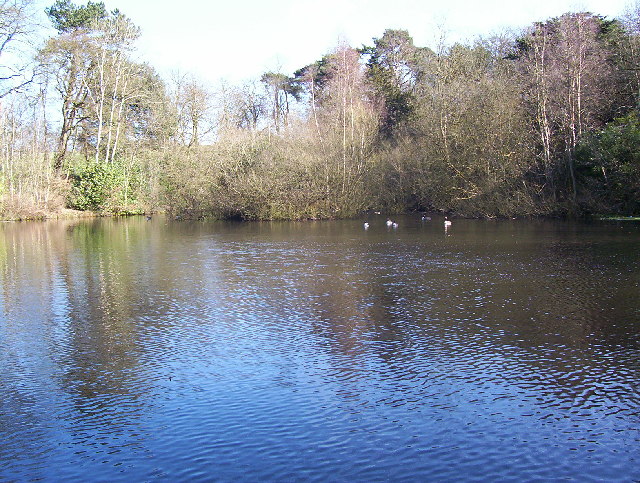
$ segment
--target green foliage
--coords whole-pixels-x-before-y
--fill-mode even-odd
[[[307,86],[313,85],[314,90],[322,90],[330,78],[331,77],[330,68],[330,62],[331,56],[328,54],[322,57],[321,59],[294,72],[294,76],[292,82],[300,86],[301,89]]]
[[[608,124],[605,128],[586,137],[578,146],[576,151],[577,167],[585,192],[589,197],[589,201],[595,210],[604,210],[622,213],[631,214],[640,212],[640,116],[636,110],[623,117],[619,118]]]
[[[295,99],[299,100],[302,89],[300,85],[291,78],[281,73],[268,72],[261,75],[261,82],[272,89],[277,93],[282,92],[292,96]]]
[[[415,95],[414,88],[421,75],[419,67],[421,58],[427,51],[415,47],[412,39],[406,30],[396,30],[390,29],[385,31],[381,38],[375,38],[373,46],[361,48],[361,53],[369,57],[367,64],[367,75],[376,95],[384,102],[384,114],[381,126],[382,134],[389,138],[400,125],[410,119],[415,110]]]
[[[93,2],[89,1],[85,6],[75,4],[69,0],[58,0],[50,7],[45,9],[45,12],[48,16],[57,30],[61,33],[65,33],[84,28],[89,28],[95,20],[105,19],[108,15],[104,2]]]
[[[143,184],[139,165],[135,164],[128,165],[124,162],[119,161],[110,164],[90,162],[80,164],[72,168],[70,175],[71,187],[68,202],[70,207],[75,209],[119,214],[140,211],[139,201]]]

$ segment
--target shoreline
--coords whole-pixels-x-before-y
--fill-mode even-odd
[[[75,220],[91,218],[112,218],[138,216],[167,215],[167,210],[131,213],[103,213],[92,211],[85,211],[65,208],[57,212],[41,213],[32,213],[28,215],[4,218],[0,216],[0,223],[63,220]],[[583,217],[560,216],[551,214],[533,215],[525,215],[509,217],[490,216],[478,217],[459,215],[452,213],[437,212],[423,212],[432,216],[445,215],[461,219],[509,220],[524,219],[556,219],[563,218],[568,220],[597,221],[640,221],[640,216],[612,214],[600,214]],[[170,218],[183,221],[208,219],[225,220],[224,218],[195,217],[174,215]],[[335,216],[326,218],[290,219],[277,220],[280,221],[312,221],[335,220]],[[277,221],[266,219],[249,219],[239,220],[234,217],[234,220],[243,222],[260,221]],[[392,213],[396,215],[407,215],[424,213],[419,211],[413,212],[409,211],[401,213]],[[370,212],[366,211],[357,216],[344,219],[356,219],[367,216]]]

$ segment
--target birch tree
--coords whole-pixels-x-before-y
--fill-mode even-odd
[[[126,17],[120,13],[93,21],[90,37],[93,44],[94,71],[84,80],[96,124],[95,143],[95,161],[113,162],[123,128],[125,106],[133,97],[132,93],[138,71],[135,64],[129,59],[134,41],[139,37],[140,30]]]
[[[355,207],[355,201],[365,202],[363,192],[368,165],[372,160],[372,155],[379,128],[379,113],[370,101],[364,68],[360,61],[360,53],[347,45],[341,45],[327,58],[322,86],[317,98],[319,123],[323,141],[323,156],[326,160],[324,169],[327,194],[333,193],[337,206],[344,207],[352,204],[351,209]]]
[[[555,183],[558,177],[569,180],[571,197],[575,200],[577,188],[574,160],[575,148],[580,138],[586,131],[601,126],[610,112],[611,96],[609,92],[613,80],[607,47],[602,40],[603,19],[587,13],[572,13],[536,25],[520,45],[524,54],[521,59],[525,74],[524,83],[532,93],[528,100],[540,140],[545,177],[552,190],[556,191]]]

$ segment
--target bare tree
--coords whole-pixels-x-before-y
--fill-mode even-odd
[[[22,60],[30,58],[30,55],[25,55],[24,49],[31,40],[35,24],[33,17],[34,0],[0,0],[0,98],[24,86],[33,80],[33,75],[31,71],[31,62]]]
[[[355,194],[361,190],[367,165],[370,160],[379,125],[379,114],[368,100],[368,90],[364,68],[360,61],[360,55],[356,50],[346,45],[340,45],[326,58],[325,75],[322,84],[322,89],[317,92],[317,112],[313,112],[314,123],[318,120],[320,133],[319,140],[324,151],[322,155],[326,159],[324,169],[327,194],[334,192],[337,196],[336,204],[340,206],[356,199],[363,199]]]
[[[86,79],[84,83],[91,101],[91,106],[97,123],[95,138],[95,157],[96,163],[103,154],[105,162],[113,162],[122,128],[123,115],[124,107],[131,95],[131,86],[135,84],[137,71],[136,65],[129,60],[133,42],[139,37],[140,30],[128,18],[120,14],[115,16],[99,19],[93,23],[91,39],[94,45],[94,72]]]
[[[186,74],[174,73],[171,83],[172,96],[177,118],[177,137],[183,145],[190,147],[199,145],[203,137],[212,132],[213,124],[210,120],[212,111],[213,97],[209,89],[192,75]]]
[[[613,80],[611,68],[608,62],[609,53],[605,44],[600,38],[602,27],[602,19],[587,13],[566,14],[543,24],[537,24],[522,43],[525,53],[522,64],[526,72],[525,84],[533,94],[528,100],[535,113],[535,119],[543,151],[542,157],[545,165],[545,175],[550,185],[561,171],[565,171],[570,181],[572,195],[575,201],[577,189],[574,161],[575,148],[581,136],[588,130],[602,125],[604,114],[610,112],[609,105],[612,101],[608,87]],[[558,159],[564,160],[561,165],[556,164]]]

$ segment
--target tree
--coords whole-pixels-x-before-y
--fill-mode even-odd
[[[325,55],[320,60],[295,71],[292,82],[296,84],[300,90],[301,98],[306,91],[316,133],[320,142],[323,142],[318,116],[318,108],[321,103],[325,86],[330,77],[330,73],[331,55]]]
[[[221,107],[220,132],[237,129],[246,129],[252,132],[256,132],[264,116],[268,114],[267,106],[268,102],[264,95],[263,91],[257,81],[251,81],[239,86],[230,88],[224,84],[220,89],[219,96]]]
[[[181,143],[190,147],[200,144],[201,136],[207,134],[212,130],[212,126],[207,123],[207,118],[211,110],[212,104],[212,95],[207,88],[190,75],[181,75],[177,74],[173,80],[173,99],[177,113],[177,119],[178,137]]]
[[[45,9],[46,13],[59,33],[67,33],[90,28],[95,21],[105,19],[108,15],[104,3],[100,2],[95,3],[90,1],[85,5],[76,5],[69,0],[56,0],[55,4]],[[118,11],[113,11],[115,16]]]
[[[273,121],[276,132],[280,132],[281,123],[285,127],[289,125],[290,102],[290,98],[298,100],[300,93],[300,86],[290,78],[284,74],[271,72],[268,72],[262,75],[261,79],[271,99],[271,109]]]
[[[577,168],[580,180],[588,191],[585,197],[591,202],[587,209],[595,209],[601,212],[623,213],[630,215],[637,214],[640,207],[640,117],[637,111],[633,111],[628,114],[611,122],[603,129],[592,132],[581,140],[577,147]]]
[[[117,13],[115,15],[101,18],[93,22],[91,38],[95,51],[95,73],[90,77],[85,82],[91,104],[92,113],[96,123],[95,142],[95,159],[97,163],[102,155],[105,162],[113,162],[122,130],[124,110],[126,105],[132,98],[132,88],[137,79],[136,75],[139,69],[128,58],[133,42],[139,37],[140,31],[128,18],[121,14]]]
[[[623,115],[633,109],[640,109],[640,2],[637,1],[629,6],[623,17],[619,20],[608,21],[606,25],[605,39],[613,54],[612,64],[618,77],[618,84],[620,88],[616,112],[617,116]]]
[[[62,122],[54,162],[55,169],[60,170],[71,142],[84,150],[86,157],[93,156],[97,162],[102,155],[105,162],[113,162],[122,131],[124,111],[132,96],[130,89],[135,82],[138,69],[128,58],[133,42],[139,37],[139,29],[127,18],[117,10],[107,13],[103,4],[90,2],[85,6],[77,6],[67,0],[59,0],[46,11],[59,32],[58,36],[50,39],[40,54],[40,63],[54,80],[56,89],[62,100],[61,111]]]
[[[32,12],[35,0],[0,0],[0,99],[33,81],[33,75],[29,74],[30,68],[30,62],[24,62],[16,61],[15,56],[10,62],[5,59],[11,55],[20,53],[20,45],[28,41],[35,22],[32,18]]]
[[[53,78],[54,87],[61,99],[61,125],[54,157],[54,166],[56,170],[60,171],[71,142],[79,127],[87,119],[86,108],[88,93],[86,82],[93,67],[93,55],[87,51],[85,42],[75,34],[68,34],[50,39],[39,55],[40,64],[47,75]]]
[[[369,101],[369,94],[364,69],[360,61],[360,55],[358,51],[346,45],[339,45],[335,51],[324,59],[321,87],[317,93],[318,112],[317,117],[320,133],[321,151],[320,156],[325,159],[323,167],[327,196],[336,207],[343,212],[356,209],[359,203],[367,203],[364,194],[365,176],[373,151],[379,127],[379,113]]]
[[[409,121],[415,110],[415,88],[423,74],[421,66],[425,58],[433,54],[429,49],[417,48],[406,30],[386,30],[381,38],[375,38],[373,47],[363,47],[361,52],[369,56],[367,64],[367,77],[374,87],[376,95],[383,104],[385,113],[381,128],[384,135],[389,138],[399,126]]]
[[[449,47],[443,46],[423,64],[421,76],[415,87],[416,103],[410,131],[396,136],[397,147],[392,143],[386,156],[389,164],[387,180],[390,185],[380,192],[399,193],[405,198],[397,199],[391,198],[390,202],[422,209],[454,210],[471,215],[510,214],[517,209],[509,199],[519,196],[516,180],[520,180],[528,165],[524,118],[519,101],[521,92],[513,82],[513,71],[500,49],[491,49],[487,42],[478,42],[472,45],[455,44]]]
[[[577,188],[574,161],[575,148],[581,136],[588,131],[603,125],[611,112],[612,97],[609,93],[615,81],[609,61],[610,53],[603,39],[606,23],[602,18],[588,13],[567,14],[547,22],[537,24],[520,43],[520,58],[525,76],[523,80],[530,95],[527,102],[539,134],[545,177],[554,194],[556,181],[569,180],[571,199],[576,200]]]

